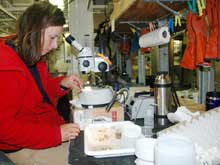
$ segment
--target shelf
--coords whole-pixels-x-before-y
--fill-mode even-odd
[[[146,20],[146,23],[153,21],[151,22],[158,20],[163,19],[172,15],[174,13],[172,13],[160,5],[154,0],[147,0],[149,1],[143,0],[121,0],[114,3],[114,9],[110,17],[111,21],[115,21],[115,31],[123,31],[125,32],[129,30],[129,26],[128,25],[124,25],[124,22],[129,21],[134,22],[141,23],[143,24]],[[168,7],[175,12],[181,11],[187,7],[187,1],[183,1],[179,0],[179,2],[174,1],[161,1],[163,0],[159,1]]]

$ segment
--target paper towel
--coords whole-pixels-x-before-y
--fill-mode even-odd
[[[198,112],[192,112],[185,107],[186,106],[180,106],[182,107],[178,107],[175,113],[168,113],[167,116],[169,121],[173,123],[178,122],[189,121],[193,118],[191,117],[199,116],[200,114],[200,112],[196,111]]]
[[[139,42],[140,47],[142,48],[156,46],[165,44],[169,42],[170,40],[170,34],[168,30],[168,27],[162,27],[160,28],[159,28],[140,37]]]

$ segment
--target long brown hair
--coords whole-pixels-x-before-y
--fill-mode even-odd
[[[65,20],[63,12],[56,6],[53,5],[46,1],[41,1],[35,3],[26,9],[24,12],[19,18],[17,22],[16,29],[16,33],[17,37],[16,40],[16,44],[19,56],[22,58],[26,65],[31,66],[35,65],[41,58],[41,43],[42,31],[44,34],[44,29],[50,26],[61,26],[65,24]]]

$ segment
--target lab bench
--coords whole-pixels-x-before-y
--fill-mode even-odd
[[[79,137],[74,140],[72,140],[70,141],[69,150],[68,161],[69,165],[132,165],[136,164],[134,162],[136,158],[134,155],[128,156],[111,157],[105,158],[97,158],[90,156],[85,155],[84,150],[84,131],[81,131]]]
[[[102,158],[96,158],[91,156],[87,156],[84,152],[84,131],[81,131],[80,136],[74,140],[72,140],[70,141],[69,150],[68,161],[69,165],[135,165],[135,161],[136,157],[135,155],[125,156],[114,157]],[[190,101],[181,99],[181,105],[183,105],[190,109],[193,112],[197,110],[201,111],[205,111],[203,105],[193,103]],[[156,133],[173,125],[171,122],[169,125],[163,127],[156,125],[155,124],[153,132],[155,133],[156,136]],[[138,125],[143,126],[144,122],[143,119],[138,119],[134,121],[133,122]],[[124,115],[126,121],[128,119],[127,115]]]
[[[96,158],[91,156],[87,156],[84,152],[84,131],[81,131],[79,137],[78,136],[75,140],[71,140],[69,146],[69,150],[68,161],[69,165],[135,165],[135,161],[136,157],[135,155],[125,156],[112,157],[104,158]],[[156,138],[156,132],[157,132],[168,127],[172,125],[171,123],[170,125],[169,125],[165,127],[160,127],[156,125],[153,131],[155,134],[154,133],[154,138]],[[138,125],[143,126],[144,122],[143,119],[136,119],[138,120],[134,121],[133,122]],[[125,120],[128,120],[127,116],[125,114]]]

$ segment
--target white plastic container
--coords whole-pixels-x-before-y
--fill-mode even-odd
[[[187,137],[179,135],[173,134],[166,134],[168,135],[163,135],[158,138],[155,145],[155,165],[195,165],[196,163],[196,155],[194,143]]]
[[[135,154],[137,157],[138,158],[145,162],[150,163],[154,163],[154,150],[156,139],[150,138],[141,138],[136,141]]]
[[[122,144],[121,142],[122,148],[135,148],[135,145],[138,138],[140,138],[141,134],[141,127],[137,125],[133,124],[132,124],[125,126],[122,132]]]
[[[118,121],[118,122],[96,123],[87,125],[85,128],[84,133],[84,150],[86,155],[93,156],[97,158],[110,157],[122,156],[129,155],[134,155],[135,151],[135,145],[134,145],[137,139],[140,138],[141,134],[141,127],[129,121]],[[128,146],[123,146],[126,144],[132,144]],[[132,131],[134,132],[129,132]]]
[[[152,138],[151,137],[153,136],[154,120],[154,108],[151,109],[151,108],[145,110],[144,122],[144,126],[142,128],[142,134],[146,137]]]
[[[145,110],[146,113],[144,117],[144,126],[152,127],[153,130],[154,126],[154,109],[152,108],[153,109],[150,108]]]

